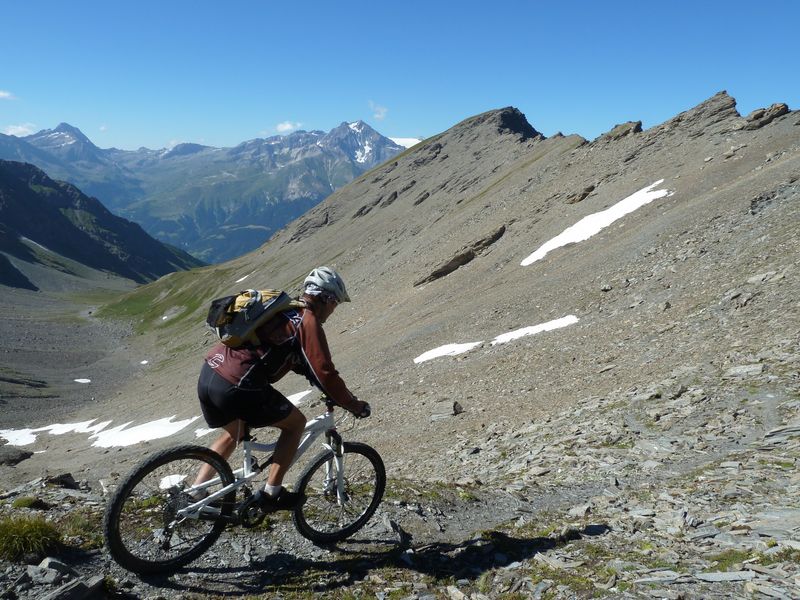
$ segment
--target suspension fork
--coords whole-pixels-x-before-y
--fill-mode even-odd
[[[348,499],[345,489],[344,472],[344,461],[343,440],[336,430],[332,429],[326,432],[327,444],[334,454],[333,459],[327,462],[326,469],[325,487],[326,491],[331,491],[331,487],[335,486],[337,502],[340,506],[345,504]]]

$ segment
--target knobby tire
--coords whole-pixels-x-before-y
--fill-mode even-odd
[[[296,490],[308,496],[306,502],[293,512],[293,522],[299,533],[316,544],[327,544],[344,540],[363,527],[376,510],[382,498],[386,483],[385,467],[378,452],[366,444],[355,442],[343,442],[345,486],[349,500],[343,507],[338,504],[335,491],[323,492],[327,463],[332,460],[335,469],[334,453],[330,450],[322,452],[308,465],[299,478]]]
[[[234,476],[228,463],[217,453],[207,448],[194,445],[183,445],[161,451],[144,460],[120,483],[107,508],[104,519],[104,533],[111,556],[124,568],[140,574],[151,574],[171,572],[195,560],[217,540],[226,525],[225,517],[230,517],[235,501],[235,490],[224,497],[218,510],[223,518],[189,519],[182,521],[173,518],[176,512],[188,501],[181,491],[191,485],[197,470],[204,464],[211,465],[221,482],[213,489],[220,489],[234,481]],[[158,545],[166,538],[177,545],[184,543],[186,548],[171,553]],[[178,521],[171,530],[166,524]],[[192,528],[201,530],[195,533]]]

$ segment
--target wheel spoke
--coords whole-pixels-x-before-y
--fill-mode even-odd
[[[106,534],[112,555],[123,566],[138,572],[157,572],[174,568],[191,561],[215,541],[224,526],[222,521],[178,514],[183,508],[197,501],[188,494],[201,466],[211,466],[217,483],[208,489],[211,494],[233,481],[229,466],[218,455],[204,448],[186,446],[163,452],[146,461],[123,482],[112,500],[106,515]],[[230,513],[231,505],[223,505],[222,513]]]
[[[377,452],[365,445],[356,443],[344,443],[344,471],[342,495],[344,500],[340,505],[336,488],[336,464],[331,453],[323,454],[309,466],[301,477],[299,489],[307,495],[306,503],[294,514],[295,523],[301,534],[314,541],[323,543],[343,539],[359,529],[374,512],[382,496],[385,483],[385,473],[382,462]],[[328,485],[328,472],[334,486]]]

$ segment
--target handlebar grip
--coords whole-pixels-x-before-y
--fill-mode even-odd
[[[363,418],[368,418],[371,414],[371,408],[369,404],[369,403],[364,402],[364,407],[362,410],[359,414],[355,414],[355,417],[360,419]]]

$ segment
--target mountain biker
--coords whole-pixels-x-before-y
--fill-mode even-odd
[[[281,483],[296,453],[307,418],[284,396],[270,385],[291,371],[301,374],[339,405],[361,418],[370,416],[370,404],[359,400],[348,389],[334,366],[322,326],[340,303],[350,301],[344,282],[337,272],[325,266],[313,269],[305,279],[301,299],[307,307],[282,312],[256,331],[262,345],[255,347],[230,348],[221,343],[214,346],[207,355],[198,380],[198,393],[204,417],[210,427],[220,427],[224,430],[210,447],[227,460],[251,427],[275,426],[280,432],[265,487],[254,495],[259,505],[265,511],[293,509],[305,500],[299,493],[287,491]],[[207,465],[200,469],[195,482],[195,486],[214,476],[213,469]]]

